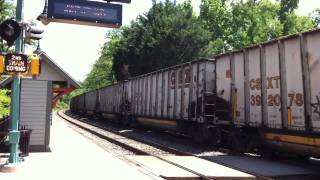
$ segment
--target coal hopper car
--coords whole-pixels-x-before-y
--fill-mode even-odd
[[[84,98],[90,92],[74,97],[71,102],[71,111],[75,113],[88,113],[92,111],[104,117],[117,120],[125,124],[137,123],[146,126],[182,132],[192,136],[197,141],[210,142],[217,145],[222,144],[227,144],[237,151],[246,152],[254,149],[267,150],[274,152],[293,154],[304,157],[313,156],[320,158],[320,29],[312,30],[273,40],[243,49],[222,54],[209,59],[203,59],[163,69],[147,74],[142,75],[114,85],[95,90],[96,97]],[[91,109],[86,109],[86,100],[95,99]]]

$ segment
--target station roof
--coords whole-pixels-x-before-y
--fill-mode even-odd
[[[49,68],[53,70],[53,72],[54,72],[63,78],[67,83],[75,88],[79,88],[80,87],[79,83],[78,83],[65,71],[51,58],[43,51],[39,49],[34,52],[34,53],[39,55],[41,60],[42,61],[46,62],[48,64]],[[5,87],[12,83],[13,78],[12,77],[8,77],[1,81],[0,82],[0,87]],[[23,76],[22,79],[24,79]]]

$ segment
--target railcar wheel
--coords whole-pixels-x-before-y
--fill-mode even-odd
[[[196,125],[192,126],[190,130],[191,130],[192,137],[195,142],[200,144],[208,142],[210,138],[210,131],[206,125],[200,124],[202,125]]]
[[[121,124],[124,126],[129,126],[130,125],[128,116],[122,116],[121,119]]]
[[[233,132],[229,134],[229,145],[234,153],[237,154],[241,154],[245,152],[246,152],[247,148],[247,138],[244,136],[238,133],[235,133]]]
[[[103,119],[102,113],[95,113],[95,116],[98,120]]]
[[[262,157],[266,159],[273,160],[283,159],[282,158],[282,157],[280,153],[275,151],[272,149],[266,146],[263,146],[259,147],[259,153],[261,156]]]
[[[212,131],[212,135],[210,139],[210,142],[213,147],[217,147],[220,146],[222,139],[222,133],[220,128],[218,127],[214,128]]]
[[[135,117],[131,116],[128,116],[128,118],[129,126],[135,128],[139,128],[139,124]]]
[[[310,158],[310,156],[306,155],[298,155],[297,159],[298,157],[298,160],[304,161],[308,161]]]

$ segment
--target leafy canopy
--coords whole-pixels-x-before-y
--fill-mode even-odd
[[[117,46],[112,53],[113,69],[117,80],[121,80],[126,79],[130,76],[135,76],[180,63],[192,60],[200,55],[201,48],[208,43],[210,31],[206,30],[198,19],[193,13],[193,9],[189,0],[182,4],[177,4],[167,0],[159,3],[154,2],[153,7],[145,14],[138,17],[136,21],[132,22],[130,26],[122,29],[119,41]]]
[[[233,49],[240,49],[255,44],[259,43],[282,36],[295,33],[309,29],[314,28],[316,24],[314,20],[308,16],[298,16],[294,11],[297,7],[299,0],[280,0],[280,2],[273,3],[271,0],[246,0],[248,1],[238,0],[229,1],[223,0],[202,0],[200,11],[200,19],[205,23],[207,28],[209,28],[213,35],[209,44],[203,51],[205,56],[210,56]]]

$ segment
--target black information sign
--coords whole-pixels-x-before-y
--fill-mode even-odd
[[[118,4],[112,4],[104,2],[89,1],[83,0],[49,0],[48,7],[48,20],[50,21],[66,23],[76,24],[97,26],[110,27],[116,28],[122,26],[122,5]]]
[[[5,71],[8,72],[22,72],[22,73],[27,71],[27,65],[28,67],[27,60],[27,55],[21,54],[7,54],[5,57]]]

